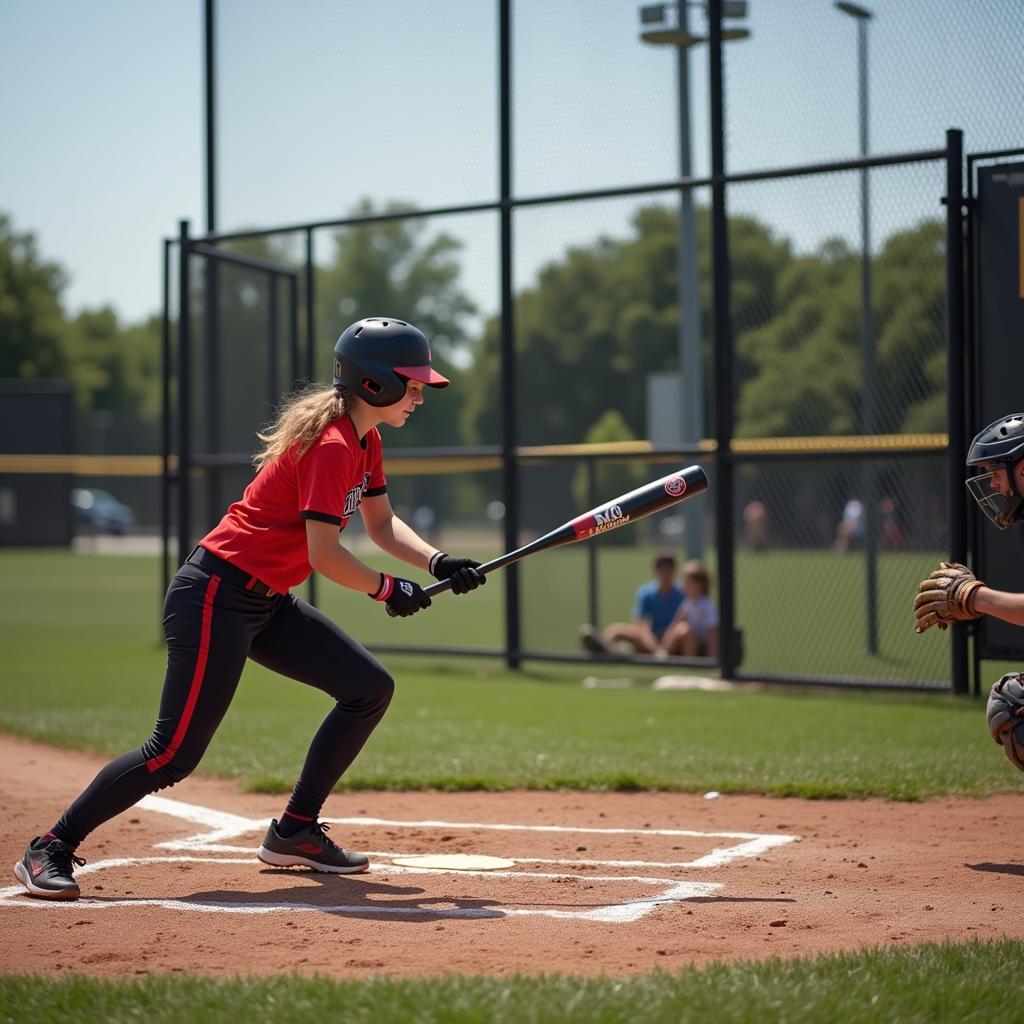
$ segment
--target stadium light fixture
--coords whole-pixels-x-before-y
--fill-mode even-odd
[[[861,20],[869,20],[873,17],[873,13],[866,8],[846,0],[837,0],[835,7],[844,13]]]

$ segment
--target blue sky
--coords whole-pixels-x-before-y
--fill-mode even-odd
[[[492,200],[497,192],[496,14],[491,0],[393,0],[377,5],[346,0],[219,0],[219,226],[224,229],[344,216],[359,198],[407,200],[425,206]],[[161,240],[186,216],[199,230],[203,223],[202,0],[0,0],[0,82],[5,159],[0,162],[0,206],[69,272],[68,309],[109,303],[131,321],[159,309]],[[637,4],[618,0],[519,0],[514,5],[515,189],[520,196],[669,179],[677,169],[675,52],[639,42]],[[964,127],[969,151],[1024,145],[1024,6],[1016,0],[875,0],[870,32],[871,144],[874,153],[940,147],[946,127]],[[727,46],[728,168],[738,171],[855,156],[857,147],[856,36],[854,24],[827,0],[750,0],[751,39]],[[802,249],[832,235],[857,236],[856,177],[847,176],[734,188],[729,209],[758,215]],[[569,245],[625,231],[636,200],[614,200],[517,213],[516,282],[521,287]],[[875,242],[925,216],[940,216],[941,168],[916,167],[872,176]],[[496,306],[497,226],[493,215],[455,218],[442,226],[464,242],[464,282],[485,313]],[[691,50],[694,173],[708,171],[706,46]],[[705,15],[696,4],[690,21],[702,29]]]

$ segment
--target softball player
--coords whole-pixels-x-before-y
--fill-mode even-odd
[[[80,897],[73,866],[86,863],[74,852],[88,834],[150,793],[178,783],[195,769],[231,702],[247,657],[279,673],[322,690],[336,701],[311,743],[302,771],[281,818],[271,821],[257,857],[274,866],[302,866],[323,872],[352,873],[366,870],[368,857],[339,848],[318,818],[327,797],[385,713],[393,694],[394,680],[376,658],[319,611],[289,592],[314,569],[340,585],[363,592],[401,617],[414,614],[432,603],[418,583],[372,569],[339,543],[338,535],[358,508],[369,536],[381,549],[440,579],[452,579],[452,591],[462,594],[486,582],[475,561],[437,551],[394,514],[387,496],[378,423],[400,428],[423,401],[425,387],[445,388],[450,382],[432,368],[428,341],[416,327],[396,319],[367,318],[348,327],[336,342],[333,386],[309,388],[287,402],[268,431],[257,435],[264,444],[253,460],[259,471],[243,495],[191,553],[170,584],[163,609],[169,658],[156,727],[146,743],[107,765],[48,832],[32,840],[13,870],[32,896],[66,900]]]
[[[992,422],[975,436],[968,451],[967,465],[978,472],[967,480],[968,490],[988,519],[1001,530],[1024,522],[1024,413],[1015,413]],[[1014,625],[1024,626],[1024,593],[999,591],[986,585],[964,564],[943,562],[937,570],[919,584],[914,606],[917,633],[922,633],[934,625],[944,629],[956,622],[976,619],[989,615]],[[1014,766],[1024,771],[1024,673],[1007,673],[992,686],[987,703],[986,716],[990,734]]]

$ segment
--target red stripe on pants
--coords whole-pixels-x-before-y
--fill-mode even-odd
[[[149,771],[154,773],[172,760],[183,741],[196,706],[202,686],[209,652],[214,600],[221,578],[215,575],[210,577],[204,597],[200,640],[196,663],[186,703],[172,740],[166,750],[156,757],[146,762]]]

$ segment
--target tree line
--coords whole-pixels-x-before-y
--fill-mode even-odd
[[[525,445],[646,437],[646,382],[649,374],[677,369],[676,208],[652,203],[637,209],[625,234],[569,248],[517,293],[515,315],[519,440]],[[826,240],[812,253],[797,253],[789,240],[752,216],[733,215],[729,220],[737,436],[856,434],[861,426],[864,380],[860,346],[861,255],[841,239]],[[401,315],[420,325],[433,341],[435,361],[459,382],[454,401],[428,401],[391,445],[497,444],[500,438],[500,324],[496,314],[484,319],[461,283],[461,242],[431,222],[409,217],[331,231],[329,250],[316,266],[317,378],[329,375],[331,338],[348,322],[373,311]],[[62,302],[68,274],[42,257],[32,232],[18,232],[9,216],[0,216],[0,377],[65,378],[72,383],[79,412],[106,410],[153,421],[159,401],[159,316],[125,325],[109,306],[69,313]],[[878,385],[876,431],[894,433],[945,430],[944,235],[941,221],[929,220],[890,235],[872,257],[872,335]],[[218,430],[228,450],[251,447],[256,427],[274,414],[267,363],[269,286],[266,276],[224,267],[218,273],[220,404]],[[704,381],[710,381],[710,218],[707,209],[697,210]],[[271,238],[234,243],[232,250],[301,268],[295,238]],[[203,359],[196,356],[197,436],[203,438]],[[192,283],[201,309],[209,283],[200,271]],[[288,387],[288,369],[283,352],[278,380]],[[713,434],[709,392],[704,436]],[[352,213],[369,215],[375,208],[366,200]],[[202,339],[203,317],[197,312],[194,337]],[[410,209],[393,202],[384,211]]]

